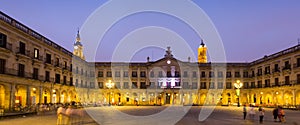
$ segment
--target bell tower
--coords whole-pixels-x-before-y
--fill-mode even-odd
[[[198,63],[207,63],[207,53],[206,55],[207,48],[202,39],[201,42],[201,43],[199,47],[198,48]]]
[[[79,57],[84,60],[85,60],[85,58],[83,54],[83,47],[80,41],[80,38],[79,29],[77,33],[76,42],[74,44],[74,49],[73,53],[74,55]]]

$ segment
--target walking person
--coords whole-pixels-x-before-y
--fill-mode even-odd
[[[278,114],[278,107],[277,107],[273,110],[274,122],[278,121],[277,120]]]
[[[246,103],[243,108],[244,121],[246,118],[247,112]]]
[[[280,122],[283,122],[284,124],[285,120],[285,113],[283,109],[282,108],[278,111],[280,115]]]
[[[263,108],[261,107],[259,107],[259,122],[262,123],[263,123],[264,113],[265,112]]]

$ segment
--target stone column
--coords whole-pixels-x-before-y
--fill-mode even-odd
[[[42,102],[43,96],[43,88],[44,87],[40,86],[39,93],[39,102],[40,104],[44,102]]]
[[[10,96],[9,100],[10,98],[9,105],[9,110],[13,110],[13,109],[15,105],[15,95],[16,87],[15,89],[16,85],[15,84],[11,84],[10,89],[9,93],[10,91]]]
[[[26,105],[29,106],[31,104],[30,99],[31,93],[29,85],[27,85],[26,88]]]

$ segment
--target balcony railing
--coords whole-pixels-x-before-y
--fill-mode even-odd
[[[6,49],[10,51],[12,51],[12,44],[11,43],[7,43],[4,45],[0,46],[2,48]]]
[[[286,65],[281,68],[284,70],[291,70],[291,65],[289,64],[290,65]]]

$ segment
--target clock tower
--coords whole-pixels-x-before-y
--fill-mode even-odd
[[[74,55],[79,57],[84,60],[85,60],[85,58],[83,54],[83,47],[80,41],[80,38],[79,29],[77,33],[76,42],[74,44],[74,49],[73,53]]]
[[[207,63],[207,53],[206,55],[207,48],[202,39],[201,42],[201,43],[199,47],[198,48],[198,63]]]

